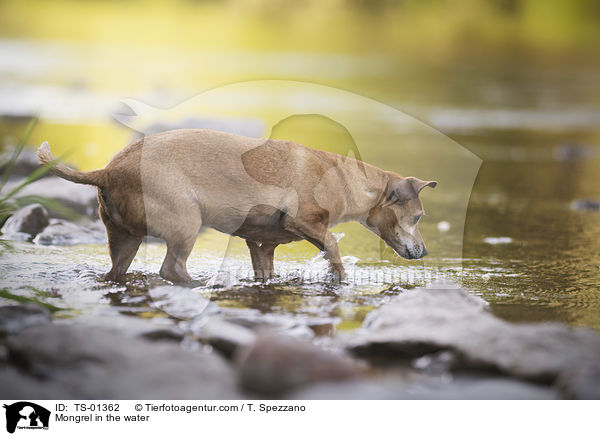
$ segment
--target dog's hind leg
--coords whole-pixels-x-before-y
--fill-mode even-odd
[[[274,251],[278,244],[266,243],[261,244],[253,241],[246,240],[246,243],[249,249],[255,276],[255,280],[266,280],[273,277],[274,271],[273,263]]]
[[[171,236],[165,238],[167,245],[167,253],[160,271],[160,276],[167,280],[176,283],[192,281],[192,277],[188,274],[186,266],[187,260],[192,250],[198,234],[198,230],[185,236]]]
[[[106,281],[119,281],[127,271],[138,250],[143,238],[131,235],[130,233],[116,229],[113,225],[107,224],[106,227],[107,231],[109,251],[112,262],[112,267],[105,277]]]

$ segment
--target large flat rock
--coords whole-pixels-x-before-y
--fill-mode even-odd
[[[439,288],[435,289],[414,289],[397,296],[387,305],[369,314],[365,321],[362,331],[349,340],[348,347],[356,354],[367,358],[380,359],[411,358],[443,350],[452,351],[456,356],[454,367],[490,370],[533,381],[551,384],[561,379],[560,387],[573,398],[600,396],[600,379],[590,376],[597,373],[600,366],[600,336],[594,331],[586,329],[576,329],[558,323],[524,324],[513,324],[500,319],[490,313],[485,302],[479,298],[470,295],[462,289]]]
[[[113,330],[93,327],[51,324],[28,328],[8,341],[8,363],[29,377],[29,381],[36,380],[45,385],[60,386],[65,394],[56,398],[125,399],[222,399],[239,398],[235,384],[236,377],[226,361],[214,353],[184,350],[178,345],[163,341],[157,342],[125,337]],[[23,399],[29,391],[23,391]]]

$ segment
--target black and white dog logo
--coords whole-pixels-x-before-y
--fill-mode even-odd
[[[6,428],[9,433],[14,433],[15,429],[48,429],[51,412],[43,407],[31,402],[22,401],[7,405],[2,405],[6,410]]]

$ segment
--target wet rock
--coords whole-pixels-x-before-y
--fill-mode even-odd
[[[44,325],[50,323],[51,319],[50,313],[46,308],[32,304],[22,305],[4,306],[0,307],[0,338],[15,334],[29,327],[39,325]]]
[[[173,329],[158,329],[149,331],[139,336],[151,341],[158,341],[181,342],[184,337],[183,332]]]
[[[11,176],[16,176],[25,177],[29,175],[40,167],[39,161],[34,150],[29,148],[24,148],[19,155],[11,172]],[[0,160],[3,164],[0,165],[0,174],[4,173],[8,166],[8,162],[12,158],[15,148],[11,147],[0,155]]]
[[[268,330],[281,333],[299,338],[310,339],[314,337],[317,331],[330,330],[332,329],[325,324],[336,322],[332,319],[325,320],[314,320],[314,328],[311,319],[297,319],[299,318],[273,313],[261,313],[258,311],[250,309],[223,309],[223,315],[227,321],[254,330]]]
[[[55,200],[68,207],[80,214],[96,218],[98,217],[97,188],[91,186],[74,183],[55,176],[49,176],[36,181],[26,186],[16,194],[17,198],[30,195],[36,195]],[[8,182],[3,191],[5,193],[21,181],[16,181]],[[61,218],[59,214],[49,210],[50,217]]]
[[[344,354],[337,354],[318,347],[311,342],[302,340],[285,335],[264,332],[260,332],[252,346],[241,351],[236,359],[239,365],[240,384],[247,390],[264,395],[278,395],[307,384],[325,380],[343,380],[355,377],[359,374],[359,367],[354,361]]]
[[[149,290],[148,294],[153,300],[153,306],[165,312],[172,317],[186,320],[198,317],[214,314],[219,312],[219,308],[216,304],[201,296],[198,292],[191,289],[179,286],[159,286]]]
[[[33,398],[43,400],[50,400],[60,398],[64,399],[69,398],[69,394],[57,383],[49,381],[40,380],[24,374],[13,368],[4,368],[0,370],[0,386],[2,386],[2,398],[8,399],[21,400],[29,399]]]
[[[596,365],[588,365],[586,366],[576,366],[567,369],[560,374],[556,384],[563,397],[568,399],[596,400],[600,399],[600,368]]]
[[[49,324],[51,325],[31,327],[8,341],[9,363],[31,377],[60,385],[65,391],[65,395],[56,398],[123,399],[149,399],[154,398],[177,399],[218,399],[239,398],[234,385],[235,374],[225,361],[214,353],[185,351],[178,345],[165,342],[153,342],[125,337],[111,330],[91,327]]]
[[[138,337],[155,341],[160,341],[164,340],[168,341],[179,342],[184,338],[184,332],[172,320],[164,318],[144,319],[137,317],[117,315],[110,315],[102,314],[100,315],[81,315],[68,322],[75,328],[83,327],[106,328],[118,331],[121,335],[133,338]]]
[[[340,322],[340,318],[310,318],[306,320],[306,326],[312,330],[316,336],[330,336],[334,334],[336,330],[336,325]]]
[[[97,221],[85,227],[81,225],[60,219],[52,218],[48,226],[33,239],[33,242],[40,245],[65,245],[88,244],[106,244],[106,236],[104,227],[101,222]]]
[[[49,223],[48,213],[46,209],[39,204],[32,204],[19,209],[9,217],[2,227],[1,231],[3,239],[12,240],[30,240],[44,229]]]
[[[427,400],[545,400],[560,398],[554,389],[525,382],[503,378],[472,378],[452,380],[449,382],[441,380],[420,380],[408,382],[400,382],[394,378],[387,377],[380,380],[353,380],[346,382],[327,382],[313,385],[293,393],[289,398],[295,400],[317,400],[364,399]]]
[[[573,201],[570,205],[570,209],[574,211],[578,211],[595,212],[600,211],[600,202],[590,199],[580,199]]]
[[[252,330],[230,322],[218,317],[212,316],[213,317],[202,318],[191,323],[188,327],[191,332],[200,340],[205,343],[209,344],[224,354],[227,358],[232,358],[235,352],[241,348],[249,346],[254,342],[256,335]]]
[[[456,354],[450,351],[441,351],[441,352],[425,355],[413,360],[412,365],[414,368],[419,370],[424,373],[432,375],[441,375],[447,373],[455,366],[456,366],[457,358]]]
[[[462,289],[441,289],[418,289],[407,291],[393,299],[391,303],[369,314],[365,320],[364,331],[349,341],[349,348],[356,354],[369,358],[412,358],[431,353],[447,350],[454,352],[457,356],[456,367],[491,370],[517,377],[545,383],[552,383],[567,370],[587,370],[600,367],[600,336],[591,330],[575,329],[559,324],[514,324],[498,319],[486,310],[486,304],[481,299],[469,295]]]

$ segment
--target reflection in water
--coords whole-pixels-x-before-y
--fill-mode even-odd
[[[597,147],[586,145],[586,153],[569,154],[566,159],[564,153],[555,154],[554,160],[516,162],[511,160],[485,158],[472,196],[467,219],[464,251],[465,283],[478,291],[489,301],[497,314],[507,319],[519,321],[558,320],[573,324],[600,327],[600,294],[597,289],[600,278],[600,214],[570,209],[569,205],[575,198],[600,198],[600,175],[598,171]],[[514,132],[511,137],[516,144],[544,139],[548,142],[543,146],[530,145],[528,150],[548,150],[565,141],[565,135],[542,132],[538,135]],[[511,244],[491,246],[482,243],[481,234],[513,238]],[[487,140],[497,146],[498,139],[493,136]],[[592,138],[593,132],[587,136],[580,132],[577,136]],[[508,155],[510,147],[505,146]]]
[[[569,205],[578,198],[600,199],[600,174],[597,170],[599,153],[593,143],[594,135],[581,133],[575,138],[592,151],[581,158],[533,160],[537,156],[548,156],[565,138],[561,135],[544,132],[537,134],[511,133],[511,146],[506,145],[507,132],[485,138],[478,134],[464,135],[457,139],[471,149],[476,149],[484,161],[476,181],[469,205],[465,230],[463,259],[444,256],[447,246],[458,243],[451,234],[438,230],[437,222],[452,219],[447,214],[447,198],[433,197],[424,200],[428,216],[424,217],[421,228],[430,249],[427,263],[403,261],[386,250],[381,258],[378,239],[357,224],[343,224],[335,230],[347,234],[339,243],[350,279],[340,287],[326,284],[327,263],[309,243],[301,242],[281,246],[276,253],[276,270],[281,275],[267,284],[253,282],[245,244],[235,237],[229,245],[233,280],[227,287],[215,288],[207,285],[221,266],[221,256],[229,238],[211,230],[201,235],[190,258],[189,271],[196,280],[190,287],[225,308],[246,309],[302,319],[324,318],[336,320],[338,330],[358,327],[366,313],[406,289],[440,279],[456,280],[488,301],[496,314],[511,321],[557,321],[600,328],[600,213],[573,210]],[[72,310],[55,314],[60,317],[86,313],[114,312],[140,317],[165,317],[148,295],[148,289],[167,283],[156,274],[165,252],[164,246],[153,243],[143,244],[124,285],[104,284],[100,278],[110,267],[105,246],[46,247],[14,242],[12,251],[3,251],[0,269],[0,287],[10,288],[13,293],[32,297]],[[529,142],[529,155],[519,160],[511,159],[511,148]],[[499,157],[496,151],[503,147],[507,152]],[[489,157],[485,151],[494,150]]]

